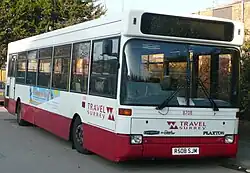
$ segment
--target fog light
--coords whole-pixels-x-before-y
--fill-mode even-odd
[[[225,138],[225,143],[230,144],[232,144],[234,141],[234,135],[226,135]]]
[[[142,139],[143,139],[142,135],[131,135],[131,144],[141,144],[142,143]]]

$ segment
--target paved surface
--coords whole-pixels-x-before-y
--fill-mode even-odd
[[[241,121],[239,125],[239,129],[240,139],[238,156],[237,160],[245,167],[250,168],[250,121]]]
[[[19,127],[16,123],[14,117],[5,112],[0,107],[0,173],[12,173],[16,172],[21,173],[93,173],[115,173],[126,172],[133,173],[137,172],[144,173],[178,173],[182,172],[189,173],[237,173],[238,171],[220,166],[218,161],[214,160],[193,160],[189,161],[185,160],[177,161],[137,161],[117,164],[108,161],[95,155],[88,156],[82,155],[71,149],[70,143],[62,140],[36,127]]]

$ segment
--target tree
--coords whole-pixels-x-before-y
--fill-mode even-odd
[[[61,13],[59,20],[56,24],[56,28],[58,28],[72,25],[90,20],[97,18],[98,18],[102,15],[106,13],[105,12],[100,4],[95,5],[95,3],[88,1],[82,2],[82,0],[74,0],[76,1],[68,0],[60,0],[56,5]]]
[[[242,45],[242,50],[245,52],[249,52],[250,50],[250,30],[245,29],[247,30],[245,30],[245,34],[246,42],[245,40],[243,47]]]
[[[243,51],[241,59],[241,65],[240,88],[241,96],[240,94],[241,103],[241,107],[244,117],[245,118],[249,119],[250,117],[248,116],[247,116],[250,112],[250,53],[249,55],[250,49],[250,40],[246,40],[242,48]],[[249,36],[249,33],[250,32],[246,31],[246,37]]]
[[[98,18],[106,12],[102,5],[95,0],[85,0],[84,2],[81,0],[2,0],[0,3],[0,67],[6,61],[7,47],[8,43],[14,41],[46,32],[79,23]]]

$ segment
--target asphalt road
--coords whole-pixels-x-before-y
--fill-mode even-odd
[[[124,163],[113,163],[95,155],[88,156],[82,155],[71,149],[71,146],[69,142],[64,141],[45,131],[36,127],[19,127],[16,123],[14,117],[0,110],[0,173],[7,173],[69,173],[115,173],[126,172],[133,173],[137,172],[144,173],[178,173],[182,172],[189,173],[237,173],[237,171],[219,166],[219,162],[215,160],[193,160],[189,161],[185,160],[173,161],[168,160],[160,161],[136,161]]]

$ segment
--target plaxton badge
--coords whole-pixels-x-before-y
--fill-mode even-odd
[[[203,135],[223,135],[226,134],[222,131],[205,131],[204,130]]]

